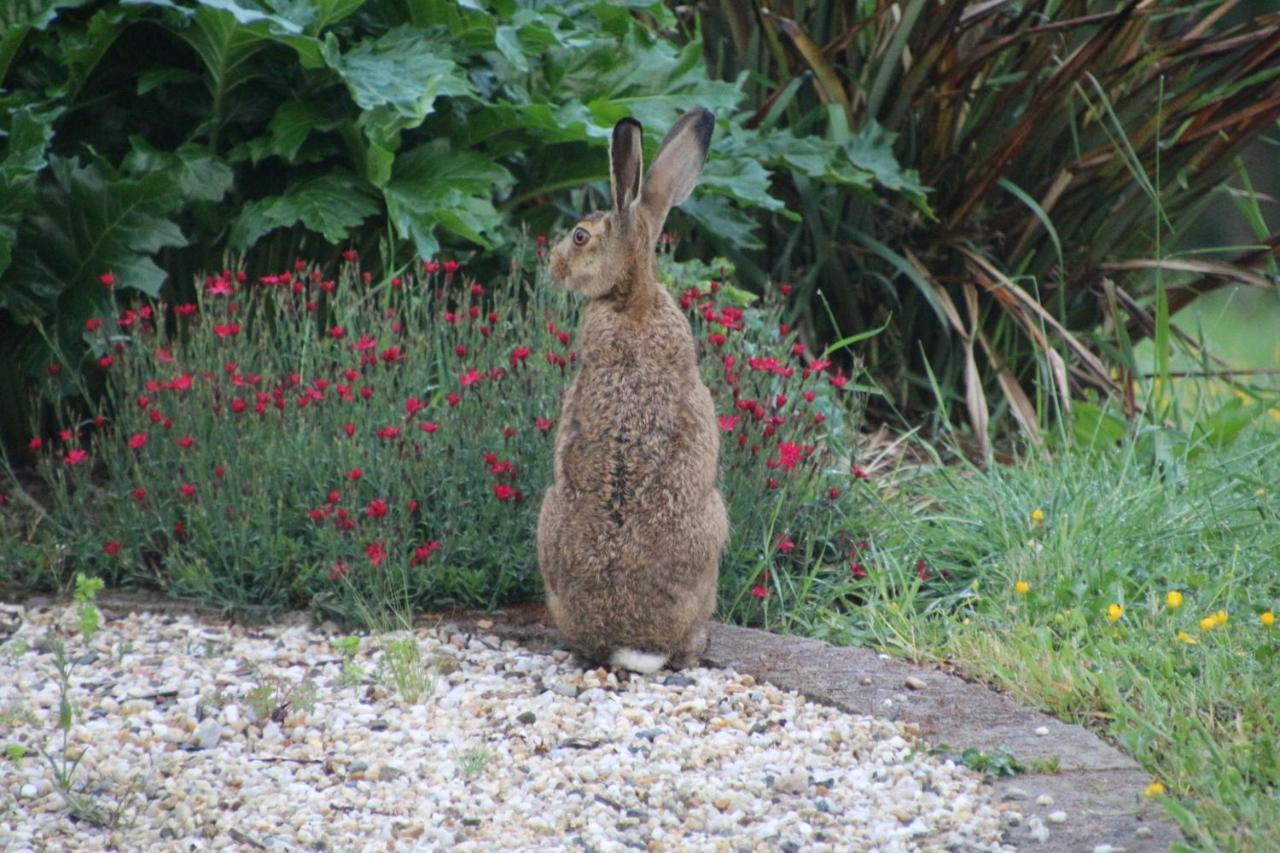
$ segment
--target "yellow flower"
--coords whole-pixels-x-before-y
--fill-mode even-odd
[[[1177,630],[1176,635],[1178,640],[1186,644],[1194,644],[1198,642],[1196,639],[1182,630]]]
[[[1030,586],[1026,581],[1020,580],[1015,583],[1015,591],[1020,595],[1026,595],[1030,590]]]
[[[1271,611],[1267,611],[1259,615],[1259,620],[1264,627],[1271,628],[1275,623],[1275,614]]]
[[[1215,612],[1212,617],[1217,625],[1221,625],[1226,624],[1229,618],[1226,610],[1220,610]]]
[[[1213,629],[1217,623],[1213,616],[1209,616],[1199,620],[1199,626],[1202,631],[1208,631]]]
[[[1144,790],[1144,795],[1148,798],[1154,798],[1165,794],[1165,787],[1160,781],[1152,781]]]
[[[1123,606],[1117,603],[1112,603],[1108,605],[1107,612],[1108,621],[1115,622],[1122,618],[1124,611]]]
[[[1166,606],[1170,609],[1176,609],[1182,606],[1183,602],[1183,594],[1179,591],[1168,591],[1166,598]]]
[[[1030,519],[1033,526],[1039,526],[1044,522],[1045,516],[1044,512],[1041,509],[1037,508],[1030,513]]]

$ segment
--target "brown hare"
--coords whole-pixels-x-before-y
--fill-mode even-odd
[[[719,433],[710,392],[700,378],[691,326],[671,295],[654,278],[655,246],[670,208],[689,197],[703,165],[714,126],[713,114],[696,108],[681,117],[663,140],[647,179],[642,181],[642,129],[638,121],[625,117],[614,126],[610,148],[611,211],[588,214],[551,250],[550,273],[555,282],[586,297],[578,341],[581,368],[565,394],[556,436],[552,485],[545,492],[538,525],[538,556],[551,617],[570,644],[586,658],[641,672],[696,664],[707,643],[707,623],[716,605],[719,559],[728,535],[726,511],[717,487]]]

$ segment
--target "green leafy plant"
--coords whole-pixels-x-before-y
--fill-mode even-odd
[[[365,673],[355,659],[360,647],[360,638],[354,634],[332,640],[331,645],[342,655],[343,660],[341,673],[338,680],[339,684],[345,686],[353,686],[360,683]]]
[[[416,703],[433,692],[435,683],[432,670],[422,658],[420,647],[416,638],[411,635],[399,637],[384,637],[383,642],[384,649],[380,664],[385,677],[389,678],[396,688],[403,701],[411,705]]]
[[[786,212],[769,190],[771,172],[796,168],[828,173],[819,163],[834,148],[819,138],[803,143],[804,157],[785,156],[787,134],[765,139],[741,128],[742,81],[712,80],[700,60],[699,44],[680,37],[673,13],[659,1],[615,5],[584,1],[482,4],[235,0],[150,0],[72,3],[31,1],[11,5],[0,52],[0,350],[0,388],[13,400],[26,383],[48,369],[59,370],[70,394],[80,369],[96,372],[83,337],[85,321],[136,291],[155,297],[164,282],[170,301],[189,300],[194,272],[219,265],[223,249],[249,254],[250,263],[278,268],[300,254],[332,259],[339,241],[392,270],[406,259],[507,248],[526,229],[544,233],[559,219],[566,190],[578,207],[607,186],[605,143],[616,119],[633,114],[648,126],[651,144],[694,101],[719,115],[721,139],[698,196],[673,218],[758,247],[745,206]],[[25,412],[13,411],[0,425],[11,447],[27,427]],[[869,173],[843,168],[831,179],[870,183]],[[104,287],[103,276],[113,276],[119,290]]]

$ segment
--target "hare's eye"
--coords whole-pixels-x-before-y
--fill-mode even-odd
[[[583,246],[590,240],[590,233],[585,229],[581,227],[576,227],[572,235],[574,244],[577,246]]]

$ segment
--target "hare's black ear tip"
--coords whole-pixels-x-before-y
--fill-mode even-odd
[[[708,149],[714,131],[715,123],[714,113],[705,108],[699,108],[694,123],[694,131],[699,144],[704,152]]]
[[[613,131],[615,135],[631,130],[633,127],[636,132],[642,132],[642,124],[637,120],[628,116],[617,121],[614,126]]]

